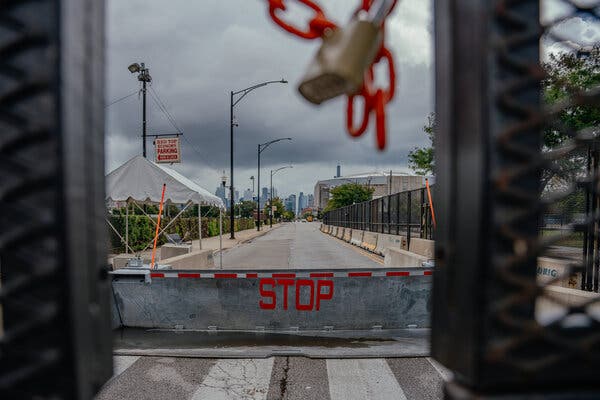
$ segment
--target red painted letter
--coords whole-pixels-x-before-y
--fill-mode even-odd
[[[289,286],[293,286],[295,282],[293,279],[278,279],[277,282],[278,285],[282,285],[283,287],[283,309],[286,310],[288,309],[288,288]]]
[[[296,298],[295,296],[296,308],[298,310],[303,310],[312,311],[314,304],[314,284],[312,280],[303,280],[301,279],[296,281]],[[300,290],[302,286],[306,286],[310,287],[309,298],[309,304],[301,304],[300,299],[300,294],[301,296]]]
[[[320,307],[320,301],[323,300],[328,300],[332,299],[333,295],[334,289],[333,281],[329,280],[318,280],[317,283],[316,306],[316,310],[319,311]],[[323,287],[328,287],[329,289],[327,293],[322,293],[321,288]]]
[[[260,300],[259,305],[261,309],[275,309],[276,305],[276,295],[275,291],[271,290],[265,290],[264,287],[266,285],[270,285],[275,288],[276,283],[274,279],[270,278],[265,278],[260,280],[259,286],[260,288],[260,295],[263,297],[268,297],[272,298],[272,303],[266,303]]]

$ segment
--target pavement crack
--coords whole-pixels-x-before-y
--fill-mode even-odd
[[[280,391],[281,399],[285,399],[285,396],[287,389],[289,366],[289,356],[285,358],[285,364],[283,368],[283,374],[281,378],[279,383],[280,387]]]

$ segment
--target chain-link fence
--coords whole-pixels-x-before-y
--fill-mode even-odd
[[[411,236],[426,239],[433,239],[433,217],[431,206],[433,199],[429,199],[426,188],[401,192],[325,212],[323,218],[325,224],[373,232],[406,236],[409,244]]]
[[[600,296],[586,291],[597,287],[599,255],[600,177],[596,147],[600,119],[598,46],[600,42],[599,1],[480,0],[436,3],[437,123],[436,149],[438,229],[436,233],[436,271],[434,275],[434,302],[432,350],[435,357],[455,372],[456,380],[445,388],[451,398],[465,398],[465,392],[537,394],[541,398],[551,393],[557,398],[595,398],[600,366]],[[581,283],[565,288],[579,275]]]

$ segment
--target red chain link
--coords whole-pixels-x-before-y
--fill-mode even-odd
[[[361,136],[367,130],[371,113],[375,114],[377,148],[383,150],[386,146],[386,130],[385,107],[394,97],[395,89],[395,69],[392,54],[385,46],[384,40],[381,47],[373,63],[365,73],[363,85],[358,93],[348,96],[346,125],[349,134],[354,137]],[[296,0],[313,10],[315,14],[304,31],[284,21],[277,16],[276,10],[286,11],[285,0],[269,0],[269,13],[274,22],[290,33],[306,39],[322,38],[326,29],[335,29],[336,25],[326,17],[322,10],[315,2],[308,0]],[[374,66],[383,59],[387,60],[389,85],[386,90],[379,88],[374,88]],[[364,101],[362,120],[357,129],[354,125],[354,101],[355,97],[362,97]],[[374,0],[362,0],[362,4],[355,12],[368,11],[372,5]],[[388,15],[392,12],[397,3],[395,0],[390,8]],[[385,20],[381,27],[384,29]]]
[[[312,9],[315,13],[313,17],[309,22],[306,30],[302,30],[286,22],[278,17],[276,11],[279,10],[286,11],[284,0],[269,0],[269,13],[274,22],[287,31],[304,39],[312,39],[321,38],[327,28],[334,29],[338,26],[326,18],[321,8],[311,0],[297,0],[298,2],[303,4]]]

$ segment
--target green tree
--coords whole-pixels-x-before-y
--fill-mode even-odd
[[[282,215],[285,210],[285,208],[282,201],[279,197],[276,197],[272,199],[272,205],[276,208],[274,212],[273,217],[275,219],[280,219]],[[265,214],[268,218],[269,214],[269,206],[265,204],[264,211]]]
[[[416,147],[408,153],[409,167],[419,175],[425,175],[432,174],[434,170],[434,147],[435,125],[435,113],[430,113],[427,118],[428,118],[427,124],[423,128],[423,130],[426,134],[431,146],[418,148]]]
[[[242,202],[235,205],[235,215],[241,215],[242,218],[253,218],[254,214],[254,211],[256,207],[256,203],[252,201],[242,201]]]
[[[326,211],[370,200],[372,197],[374,189],[366,186],[354,183],[348,183],[336,187],[330,190],[330,198],[324,211]]]
[[[546,72],[546,78],[542,83],[544,90],[544,100],[546,104],[553,105],[566,100],[580,92],[596,88],[600,85],[600,47],[594,47],[587,56],[579,57],[575,54],[569,53],[551,54],[548,61],[543,65]],[[598,136],[600,121],[600,108],[596,105],[576,105],[562,109],[556,121],[544,128],[544,151],[549,151],[565,144],[571,137],[573,132],[587,129],[589,135]],[[587,153],[586,149],[580,149],[563,156],[553,162],[553,168],[545,170],[542,175],[542,187],[555,189],[564,187],[586,173]]]

